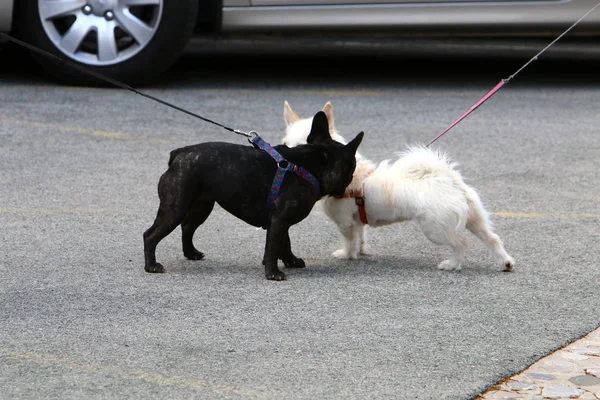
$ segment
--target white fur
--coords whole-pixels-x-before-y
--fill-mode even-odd
[[[505,251],[502,241],[492,230],[489,216],[475,190],[466,184],[457,169],[457,165],[441,152],[421,146],[408,146],[395,161],[385,160],[376,164],[357,153],[357,166],[348,190],[363,189],[366,215],[370,226],[377,227],[404,221],[414,221],[429,240],[439,245],[449,245],[453,251],[450,259],[441,262],[437,268],[444,270],[459,270],[464,261],[467,243],[462,233],[466,228],[481,240],[495,257],[502,269],[511,271],[516,261]],[[335,222],[344,239],[344,247],[332,253],[336,258],[355,259],[365,252],[365,226],[360,220],[357,206],[354,199],[325,197],[322,202],[325,213]],[[312,118],[299,118],[286,101],[284,105],[284,119],[286,123],[286,134],[281,143],[291,147],[305,143],[311,127]],[[347,143],[335,128],[332,104],[328,101],[322,109],[328,117],[332,139]]]

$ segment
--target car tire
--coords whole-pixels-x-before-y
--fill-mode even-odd
[[[95,72],[130,85],[141,85],[153,82],[177,60],[194,31],[198,8],[198,0],[148,0],[144,1],[122,0],[72,0],[60,3],[41,0],[18,0],[15,5],[15,27],[21,39],[52,54]],[[44,55],[32,52],[33,59],[52,77],[65,84],[96,86],[105,86],[106,82],[74,68],[66,67],[64,63]],[[61,3],[70,5],[64,10],[57,8]]]

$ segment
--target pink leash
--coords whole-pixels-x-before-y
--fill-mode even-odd
[[[537,60],[539,56],[570,31],[580,22],[597,8],[600,7],[600,3],[599,3],[591,9],[574,23],[558,37],[533,57],[511,76],[507,79],[503,79],[493,88],[450,125],[436,136],[435,138],[428,143],[426,147],[428,147],[446,133],[460,122],[492,96],[501,88],[531,63]]]
[[[449,126],[441,132],[432,140],[431,140],[427,146],[428,147],[447,132],[456,125],[460,122],[467,116],[482,104],[500,89],[504,84],[508,82],[508,80],[502,80],[491,90],[486,94],[477,102],[472,106],[456,120]]]

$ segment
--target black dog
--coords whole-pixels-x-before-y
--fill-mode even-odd
[[[209,142],[185,147],[171,151],[168,170],[161,176],[158,185],[160,204],[154,224],[144,233],[145,271],[159,273],[164,272],[163,266],[156,262],[155,251],[159,242],[181,224],[183,252],[188,259],[201,260],[205,255],[194,247],[192,239],[195,231],[208,217],[216,201],[225,210],[251,225],[266,228],[267,234],[263,263],[267,280],[285,280],[285,274],[277,267],[278,259],[282,260],[286,267],[301,268],[305,266],[304,261],[292,253],[288,231],[290,227],[306,218],[317,201],[324,195],[342,195],[352,179],[356,164],[355,154],[363,136],[362,131],[350,143],[344,145],[331,139],[326,116],[322,111],[315,115],[307,144],[292,148],[282,145],[272,147],[285,159],[284,166],[295,164],[298,168],[286,173],[279,190],[274,197],[272,188],[278,165],[268,152],[248,146],[219,142]],[[300,169],[317,179],[313,183],[296,173]],[[267,198],[273,201],[267,206]]]

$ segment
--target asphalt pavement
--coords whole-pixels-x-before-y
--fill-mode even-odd
[[[476,188],[493,218],[495,230],[516,262],[513,273],[503,273],[481,243],[471,235],[464,270],[448,273],[435,268],[450,252],[433,244],[409,223],[369,229],[370,255],[355,261],[340,261],[330,256],[342,243],[336,229],[317,204],[311,215],[291,230],[292,250],[306,261],[307,269],[286,270],[287,282],[266,281],[261,263],[265,232],[245,224],[217,207],[195,236],[195,245],[207,255],[204,261],[185,260],[178,229],[158,244],[157,259],[165,266],[166,274],[144,273],[142,233],[152,224],[158,205],[156,185],[167,165],[169,150],[208,140],[246,144],[244,138],[121,89],[64,87],[47,80],[24,59],[1,52],[0,85],[0,327],[0,397],[10,399],[150,399],[470,399],[550,353],[600,326],[600,190],[599,81],[596,65],[582,62],[538,62],[435,144],[456,160],[466,181]],[[347,137],[366,131],[359,151],[374,161],[393,159],[406,144],[427,142],[526,60],[432,58],[286,57],[210,57],[188,54],[156,85],[144,88],[148,93],[234,128],[259,131],[264,139],[276,144],[284,134],[283,104],[286,99],[301,116],[316,113],[328,100],[334,104],[337,128]]]

